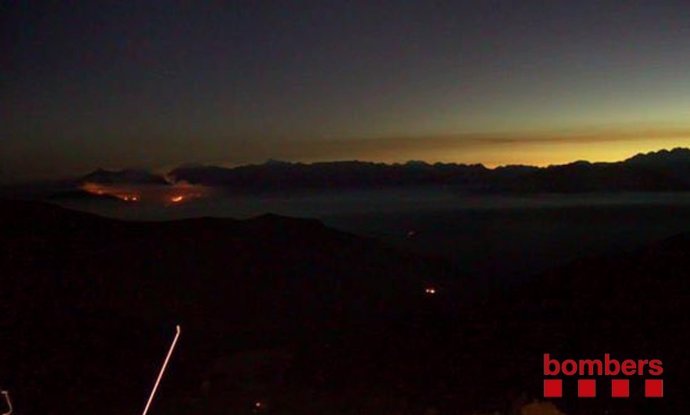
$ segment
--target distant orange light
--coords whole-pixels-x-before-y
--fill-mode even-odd
[[[87,192],[92,194],[103,195],[107,194],[106,190],[101,186],[97,184],[93,183],[84,183],[81,187],[83,190]]]
[[[182,202],[184,200],[184,196],[180,195],[175,196],[171,197],[171,202],[176,203]]]
[[[425,293],[428,295],[435,295],[436,293],[436,289],[433,287],[428,287],[425,289]]]

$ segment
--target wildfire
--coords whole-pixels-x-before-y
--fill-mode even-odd
[[[83,190],[89,193],[90,193],[98,195],[103,195],[107,194],[106,190],[101,186],[97,184],[93,183],[86,183],[81,186]]]
[[[128,202],[140,202],[140,197],[139,193],[135,193],[130,190],[132,189],[120,188],[113,186],[107,186],[94,183],[86,183],[82,185],[82,190],[92,194],[101,195],[99,196],[107,195],[115,197],[123,201]]]
[[[124,202],[133,203],[139,202],[146,203],[158,203],[167,206],[187,203],[197,199],[206,197],[209,190],[201,186],[197,186],[185,184],[180,184],[160,186],[156,185],[138,185],[90,183],[81,184],[82,190],[95,195],[108,196],[114,197]]]
[[[189,202],[204,196],[201,192],[195,191],[190,191],[193,189],[181,188],[177,188],[177,192],[167,197],[168,204],[179,204]]]

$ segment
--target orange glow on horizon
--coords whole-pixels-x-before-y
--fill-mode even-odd
[[[138,193],[125,189],[119,189],[115,187],[110,187],[93,183],[86,183],[81,186],[81,189],[89,193],[97,195],[102,196],[106,195],[115,197],[123,201],[128,202],[136,202],[140,201],[140,196]]]
[[[528,165],[542,167],[584,160],[591,162],[615,162],[625,160],[638,154],[680,147],[690,147],[690,127],[667,128],[642,126],[638,128],[620,127],[545,131],[468,133],[409,136],[384,136],[367,138],[335,139],[331,141],[298,141],[281,143],[279,154],[266,155],[292,161],[309,163],[314,162],[356,160],[387,163],[404,163],[410,160],[416,160],[434,163],[482,164],[489,168],[510,165]]]
[[[131,185],[101,184],[88,182],[80,186],[81,190],[95,195],[115,197],[124,202],[134,203],[141,202],[164,204],[162,205],[178,204],[207,196],[212,191],[206,187],[184,184],[178,184],[166,186],[156,185]]]

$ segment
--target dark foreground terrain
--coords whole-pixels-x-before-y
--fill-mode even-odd
[[[602,358],[605,352],[621,359],[663,359],[666,398],[659,400],[640,400],[639,385],[632,383],[632,399],[576,400],[571,397],[553,402],[566,414],[678,414],[690,412],[690,364],[687,355],[690,344],[690,236],[683,235],[619,256],[584,259],[509,289],[485,292],[464,280],[462,271],[443,263],[391,249],[373,240],[331,230],[316,221],[265,216],[244,221],[199,219],[165,222],[122,222],[37,203],[0,202],[0,387],[11,391],[17,414],[140,414],[176,326],[180,324],[184,332],[150,414],[423,414],[520,413],[520,407],[541,395],[543,352],[571,358]],[[433,286],[435,295],[424,292]]]

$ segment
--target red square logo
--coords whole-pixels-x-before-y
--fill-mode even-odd
[[[544,398],[561,398],[563,393],[562,388],[562,380],[558,379],[544,379]]]
[[[592,398],[596,397],[596,380],[592,379],[578,379],[578,397],[583,398]]]
[[[611,381],[611,396],[614,398],[628,398],[630,394],[629,389],[629,380],[619,379],[615,379]]]
[[[645,397],[650,398],[663,398],[663,380],[659,379],[646,379],[645,382]]]

